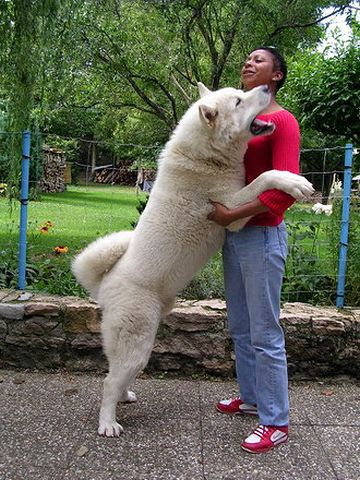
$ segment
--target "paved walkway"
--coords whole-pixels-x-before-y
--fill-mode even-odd
[[[0,378],[0,480],[60,480],[65,479],[78,480],[205,480],[288,480],[358,480],[360,476],[359,408],[360,402],[360,385],[346,378],[335,381],[292,383],[290,392],[292,409],[291,437],[288,443],[266,454],[252,455],[242,451],[239,446],[240,441],[256,424],[255,418],[225,416],[217,413],[213,407],[217,399],[236,393],[235,382],[173,380],[167,379],[138,379],[135,386],[139,403],[119,407],[119,416],[126,431],[119,439],[103,439],[96,435],[98,410],[103,377],[95,375],[79,375],[59,373],[16,372],[1,370]]]

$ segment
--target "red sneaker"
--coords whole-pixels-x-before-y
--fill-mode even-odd
[[[216,408],[219,412],[227,414],[236,415],[241,414],[256,415],[258,414],[256,406],[248,404],[242,401],[239,396],[234,398],[223,400],[217,403]]]
[[[246,451],[252,453],[262,453],[266,452],[280,444],[285,443],[288,439],[288,427],[286,426],[281,427],[277,426],[270,426],[258,425],[258,427],[241,443],[241,447]]]

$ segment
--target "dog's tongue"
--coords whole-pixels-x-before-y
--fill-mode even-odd
[[[250,126],[250,130],[253,135],[259,135],[273,128],[274,124],[270,122],[265,122],[259,119],[255,118],[251,124]]]

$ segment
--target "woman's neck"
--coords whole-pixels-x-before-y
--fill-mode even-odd
[[[264,114],[271,113],[281,110],[283,110],[283,107],[277,103],[277,102],[274,96],[272,96],[271,102],[265,110],[260,113]]]
[[[273,85],[269,84],[268,86],[269,86],[271,94],[271,99],[270,103],[267,108],[263,111],[260,113],[265,114],[271,113],[285,109],[280,105],[277,103],[275,95],[275,88]],[[245,88],[247,87],[241,87],[245,89],[245,91],[250,91]]]

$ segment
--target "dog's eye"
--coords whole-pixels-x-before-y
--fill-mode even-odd
[[[239,97],[236,102],[236,107],[240,105],[241,101],[241,100]]]

